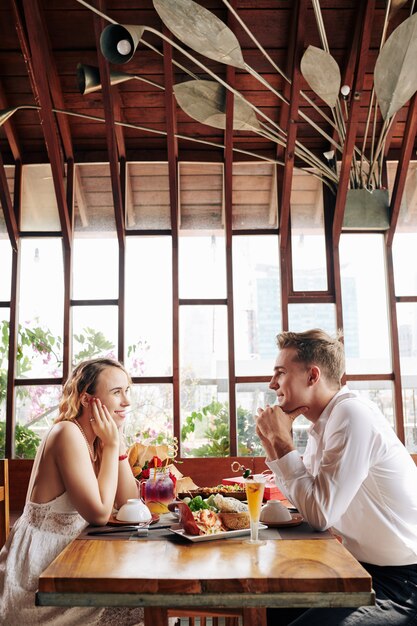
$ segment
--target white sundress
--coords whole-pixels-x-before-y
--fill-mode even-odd
[[[0,624],[7,626],[47,626],[105,626],[143,626],[143,608],[89,608],[36,607],[35,602],[35,593],[37,589],[39,576],[64,548],[86,527],[87,523],[74,508],[66,492],[50,502],[39,504],[30,501],[34,483],[49,430],[37,453],[31,475],[26,503],[22,514],[13,527],[6,543],[0,553]]]

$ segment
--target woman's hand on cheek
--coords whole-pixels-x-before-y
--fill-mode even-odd
[[[98,398],[93,398],[92,404],[92,419],[91,424],[94,432],[102,442],[104,446],[108,445],[110,446],[115,445],[119,445],[119,432],[117,427],[106,406],[102,404]]]

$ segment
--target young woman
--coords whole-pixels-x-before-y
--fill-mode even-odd
[[[83,362],[76,367],[64,387],[58,417],[40,445],[34,464],[28,489],[26,504],[22,515],[13,527],[7,542],[0,553],[0,623],[10,626],[31,624],[66,626],[117,624],[123,626],[143,625],[143,609],[106,608],[108,609],[35,607],[35,595],[39,575],[68,544],[89,524],[106,524],[114,506],[118,507],[128,499],[138,497],[137,485],[129,465],[122,432],[129,401],[130,377],[122,365],[110,359],[101,358]]]

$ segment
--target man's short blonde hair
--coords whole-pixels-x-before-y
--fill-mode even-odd
[[[345,370],[345,359],[343,341],[343,334],[340,330],[333,338],[324,331],[320,329],[313,329],[306,331],[297,333],[288,331],[277,334],[277,344],[279,349],[292,348],[296,350],[296,361],[303,363],[308,367],[312,365],[316,365],[320,367],[323,376],[327,379],[329,383],[334,384],[340,389],[341,383],[341,379]]]

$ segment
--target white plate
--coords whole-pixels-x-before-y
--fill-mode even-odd
[[[250,528],[234,530],[225,531],[213,534],[205,535],[190,535],[185,533],[184,529],[178,525],[174,525],[169,529],[174,533],[183,537],[192,542],[199,542],[210,541],[220,539],[227,539],[251,533],[250,532]],[[267,529],[268,527],[264,523],[259,523],[259,530]]]

